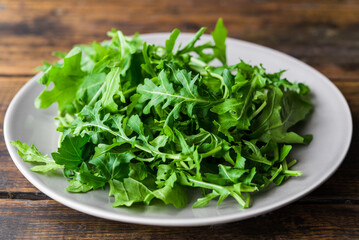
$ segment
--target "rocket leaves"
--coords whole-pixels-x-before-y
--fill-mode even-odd
[[[201,189],[202,197],[198,198],[192,207],[203,207],[216,198],[218,207],[228,196],[234,198],[242,208],[249,207],[251,193],[265,188],[272,183],[279,185],[292,176],[301,176],[301,171],[289,170],[297,160],[290,160],[290,151],[298,144],[307,144],[312,139],[310,135],[303,136],[296,132],[298,123],[306,119],[312,108],[308,87],[301,83],[293,83],[282,77],[283,71],[269,74],[263,66],[253,66],[241,61],[231,66],[227,61],[226,43],[227,31],[221,18],[211,35],[213,40],[205,43],[199,42],[207,28],[201,28],[188,43],[179,44],[180,30],[175,28],[163,45],[152,45],[142,41],[137,33],[132,37],[124,36],[121,31],[113,30],[108,33],[112,40],[77,46],[67,54],[55,54],[64,60],[41,67],[45,72],[38,82],[46,87],[35,101],[35,106],[42,109],[58,103],[58,130],[62,133],[57,151],[51,154],[52,158],[42,154],[37,148],[18,141],[12,141],[22,159],[35,165],[31,170],[43,173],[61,169],[68,180],[69,184],[66,190],[75,193],[108,188],[114,207],[131,206],[136,203],[150,204],[156,199],[179,208],[187,206],[187,191],[192,188]],[[223,65],[215,66],[210,63],[216,59]]]
[[[43,84],[48,88],[50,83],[54,83],[54,87],[50,90],[44,90],[38,97],[35,101],[35,106],[39,108],[48,108],[52,104],[56,102],[58,103],[58,108],[61,113],[65,111],[73,113],[75,108],[73,104],[76,98],[76,94],[84,80],[85,73],[81,69],[81,55],[82,53],[79,49],[75,48],[71,51],[70,51],[64,59],[64,63],[62,66],[58,66],[54,65],[49,68],[40,79],[39,82]]]
[[[224,26],[223,24],[223,20],[220,18],[217,23],[217,25],[214,32],[212,32],[213,39],[215,44],[214,53],[214,54],[224,65],[227,64],[226,51],[226,46],[225,42],[227,35],[227,30]]]
[[[83,162],[83,154],[85,149],[85,145],[87,144],[90,137],[87,135],[83,136],[85,137],[67,135],[63,140],[60,147],[58,148],[57,152],[55,152],[51,154],[56,163],[63,165],[67,168],[72,169],[79,165],[79,164]]]
[[[19,156],[23,159],[23,161],[31,163],[37,165],[29,169],[35,172],[39,172],[44,173],[46,172],[64,168],[64,166],[62,165],[57,164],[54,160],[44,155],[33,145],[31,147],[27,144],[21,142],[17,140],[18,141],[12,141],[11,144],[17,148]]]

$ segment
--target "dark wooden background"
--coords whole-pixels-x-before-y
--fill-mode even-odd
[[[0,239],[54,238],[65,239],[231,239],[239,238],[248,239],[359,239],[359,163],[358,139],[359,100],[359,1],[349,0],[290,1],[278,0],[244,0],[240,1],[226,0],[188,0],[172,1],[158,0],[84,1],[56,0],[48,1],[0,0]],[[194,32],[201,26],[207,26],[212,30],[218,17],[223,17],[230,36],[260,44],[285,52],[309,64],[327,76],[342,92],[348,101],[353,115],[354,131],[351,147],[345,161],[339,169],[326,183],[306,197],[290,205],[268,214],[247,220],[223,225],[189,228],[157,227],[114,222],[93,217],[65,207],[44,195],[23,177],[12,162],[4,143],[3,130],[4,115],[9,103],[16,93],[34,74],[33,70],[43,60],[52,61],[56,59],[50,55],[54,51],[67,51],[75,44],[104,40],[106,31],[112,28],[121,29],[126,34],[153,32],[167,32],[176,27],[188,32]]]

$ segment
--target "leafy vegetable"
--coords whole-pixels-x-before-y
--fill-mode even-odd
[[[273,183],[279,185],[290,176],[300,176],[301,172],[288,169],[297,161],[289,161],[289,154],[294,144],[308,144],[312,136],[302,136],[293,131],[293,126],[305,119],[312,108],[309,98],[309,88],[303,84],[292,83],[281,76],[283,72],[267,73],[263,66],[252,66],[242,61],[232,65],[227,65],[226,44],[227,31],[220,18],[212,34],[213,42],[202,43],[198,42],[206,29],[202,27],[190,42],[182,47],[175,43],[181,31],[175,29],[163,46],[152,45],[142,41],[138,35],[131,37],[124,36],[121,31],[113,30],[107,34],[113,39],[100,43],[77,46],[67,54],[57,53],[64,61],[60,63],[48,64],[40,68],[46,72],[38,81],[46,87],[34,103],[39,108],[46,108],[58,102],[58,130],[62,133],[59,149],[51,154],[52,159],[41,154],[37,149],[19,141],[12,142],[23,160],[37,165],[30,170],[38,172],[46,172],[62,168],[70,184],[66,189],[70,192],[85,192],[109,186],[109,194],[114,197],[113,207],[131,206],[135,203],[150,204],[154,198],[179,208],[187,205],[187,189],[200,188],[203,195],[192,207],[203,207],[218,197],[218,205],[228,197],[234,198],[242,208],[249,207],[251,193],[262,189]],[[214,66],[210,64],[215,58],[221,62],[222,66]]]
[[[53,159],[49,158],[45,155],[42,154],[35,146],[31,146],[31,147],[25,143],[21,143],[21,142],[17,140],[18,141],[13,141],[11,142],[13,146],[14,146],[18,149],[18,153],[23,160],[23,161],[35,164],[37,164],[38,165],[29,169],[35,172],[40,172],[44,173],[50,171],[64,168],[64,166],[62,165],[57,164]]]

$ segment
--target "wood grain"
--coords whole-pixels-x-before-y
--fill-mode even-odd
[[[243,1],[224,0],[217,4],[217,1],[194,0],[183,0],[180,4],[170,1],[161,0],[152,5],[152,0],[144,0],[138,1],[134,4],[130,1],[68,1],[24,1],[15,0],[3,2],[0,12],[0,72],[4,74],[28,74],[43,60],[55,60],[49,55],[53,51],[61,51],[68,50],[75,44],[101,41],[106,38],[105,33],[112,28],[122,29],[126,34],[132,34],[136,32],[167,32],[177,27],[184,31],[196,31],[201,26],[208,26],[211,31],[219,16],[223,17],[228,28],[230,36],[257,43],[283,51],[300,59],[312,65],[330,77],[337,77],[341,76],[352,77],[358,76],[359,48],[357,27],[359,26],[359,2],[355,1],[251,1],[247,0]]]
[[[159,227],[128,224],[101,219],[83,214],[63,206],[52,200],[38,201],[26,201],[0,200],[0,236],[7,239],[48,239],[49,235],[53,239],[236,239],[240,238],[247,239],[316,239],[320,238],[327,239],[359,239],[359,205],[345,204],[293,204],[266,215],[234,223],[203,227],[188,227],[184,228],[174,227]]]
[[[148,0],[131,1],[127,0],[54,0],[50,1],[34,0],[0,0],[0,212],[0,239],[183,239],[320,239],[359,239],[359,140],[359,0],[303,0],[297,1],[275,0],[184,0],[178,1],[160,0],[156,1]],[[350,105],[354,126],[353,140],[346,158],[336,173],[325,183],[312,193],[295,203],[269,214],[239,222],[215,226],[190,228],[163,228],[113,222],[89,216],[75,211],[61,205],[40,192],[22,176],[13,163],[5,146],[3,132],[4,116],[9,103],[16,93],[34,74],[33,69],[40,64],[42,60],[55,61],[56,57],[50,56],[52,51],[68,51],[73,45],[95,41],[101,41],[106,38],[106,32],[112,28],[119,28],[126,34],[156,32],[167,32],[176,27],[186,32],[195,32],[202,26],[208,26],[208,33],[213,29],[218,17],[222,17],[229,31],[229,36],[267,46],[289,54],[307,63],[327,76],[341,91]]]

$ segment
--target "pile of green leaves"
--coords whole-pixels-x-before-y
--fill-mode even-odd
[[[218,205],[229,196],[233,197],[241,207],[249,207],[250,193],[263,189],[271,183],[279,185],[290,176],[299,176],[302,172],[290,170],[296,161],[287,159],[293,144],[308,144],[312,136],[301,136],[291,130],[294,125],[305,119],[312,107],[308,99],[309,88],[303,84],[290,82],[281,76],[283,72],[269,73],[261,66],[252,66],[242,61],[232,65],[227,64],[225,43],[227,31],[220,18],[212,35],[214,41],[201,44],[196,43],[207,29],[201,28],[190,42],[178,47],[176,40],[180,33],[178,29],[173,30],[163,47],[144,43],[139,36],[125,37],[121,31],[113,30],[107,34],[113,39],[100,43],[77,46],[67,54],[55,53],[64,60],[52,65],[47,63],[41,68],[45,73],[38,81],[46,87],[34,102],[37,108],[47,108],[54,103],[58,104],[58,130],[62,133],[58,150],[51,154],[52,158],[42,155],[35,147],[16,141],[12,142],[24,161],[36,164],[33,171],[42,173],[62,168],[70,184],[66,189],[70,192],[86,192],[108,186],[114,199],[113,207],[130,206],[137,202],[148,204],[154,199],[159,199],[178,208],[186,206],[188,189],[195,188],[201,189],[203,195],[192,207],[203,207],[213,199],[218,198]],[[215,59],[219,60],[220,66],[209,65]]]

